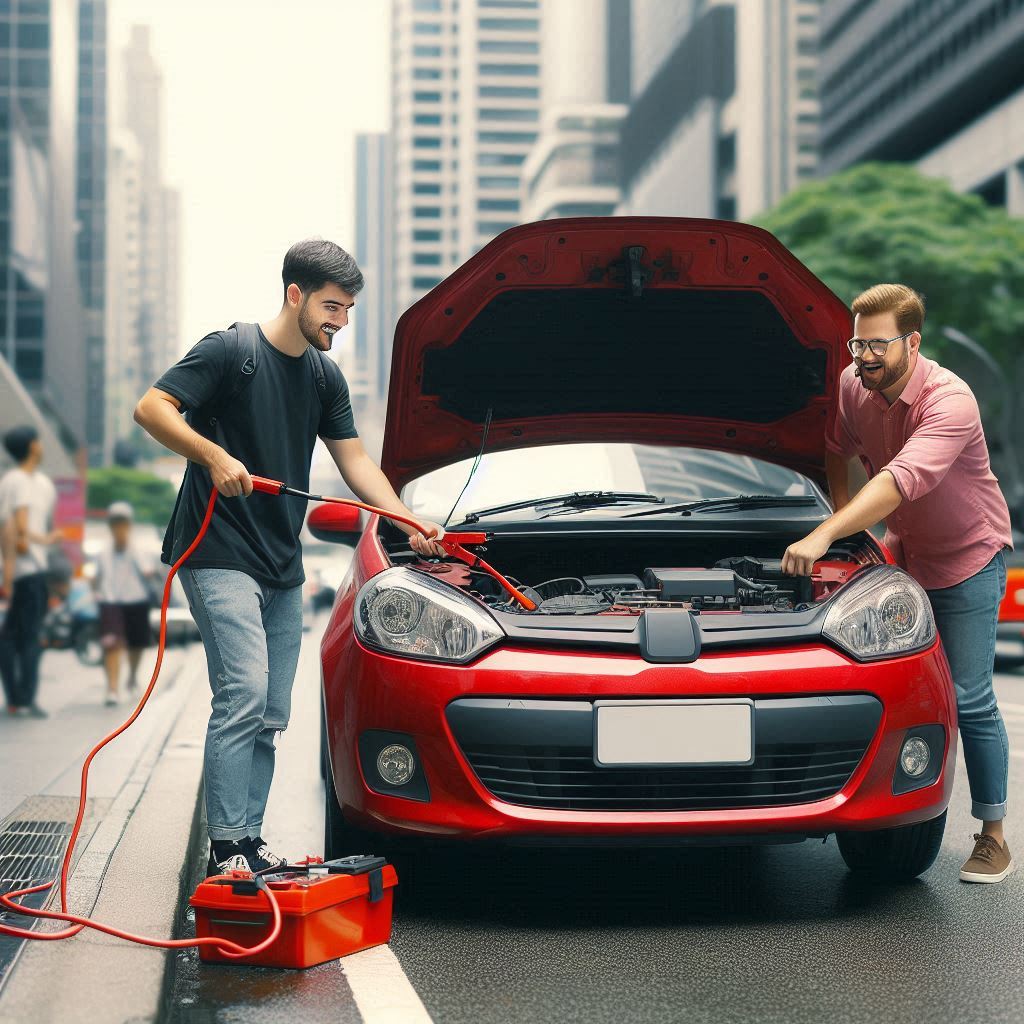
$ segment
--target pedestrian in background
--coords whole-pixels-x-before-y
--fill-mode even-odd
[[[862,293],[853,303],[855,336],[847,343],[855,362],[842,373],[834,436],[827,438],[829,483],[836,512],[807,537],[786,549],[782,570],[806,576],[835,540],[858,533],[885,518],[887,547],[928,596],[955,686],[960,733],[972,800],[972,815],[983,822],[971,855],[960,869],[961,881],[999,883],[1015,869],[1002,827],[1007,807],[1009,743],[992,685],[998,608],[1007,586],[1003,551],[1012,546],[1009,510],[992,471],[976,398],[963,380],[920,353],[925,310],[922,296],[902,284],[879,284]],[[859,456],[870,480],[851,501],[848,488],[848,460]]]
[[[100,638],[104,653],[104,666],[107,684],[105,706],[113,706],[119,703],[122,658],[127,650],[128,668],[127,689],[129,694],[137,690],[137,672],[142,653],[152,642],[149,617],[152,602],[150,584],[155,568],[132,544],[134,508],[128,501],[116,501],[109,506],[107,512],[110,540],[98,557],[97,572],[94,582],[99,608]]]
[[[12,428],[4,437],[4,446],[15,464],[0,480],[0,536],[3,540],[4,569],[3,577],[10,590],[10,604],[0,632],[0,668],[8,715],[44,718],[48,715],[36,702],[41,654],[40,628],[48,606],[47,548],[59,542],[62,534],[52,528],[56,496],[55,486],[39,468],[43,458],[43,447],[37,431],[31,425]]]

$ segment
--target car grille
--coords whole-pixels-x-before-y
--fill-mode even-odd
[[[536,807],[582,810],[686,810],[779,806],[823,799],[839,791],[850,778],[864,754],[867,745],[851,746],[813,745],[758,748],[755,762],[749,766],[674,769],[596,768],[590,748],[475,747],[464,752],[482,784],[495,796],[510,803]]]
[[[464,699],[449,705],[448,719],[461,749],[482,784],[494,796],[509,803],[540,808],[600,811],[658,810],[669,811],[772,807],[812,802],[834,795],[848,782],[864,756],[881,718],[881,704],[870,696],[841,696],[834,698],[755,700],[755,759],[752,765],[693,767],[599,767],[593,760],[591,705],[587,702],[532,701]]]

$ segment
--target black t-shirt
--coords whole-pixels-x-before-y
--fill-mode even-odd
[[[259,330],[260,351],[256,370],[248,384],[228,408],[211,417],[193,415],[221,392],[226,373],[239,373],[238,360],[228,357],[240,347],[227,335],[236,333],[234,328],[207,335],[157,381],[154,387],[177,398],[189,415],[190,426],[244,464],[249,473],[274,479],[301,490],[308,490],[311,459],[317,435],[330,440],[356,437],[347,384],[338,365],[324,358],[325,389],[318,389],[314,349],[297,358],[278,351]],[[187,563],[191,568],[214,567],[242,570],[266,585],[286,589],[304,582],[299,537],[307,502],[297,497],[254,492],[248,497],[218,498],[208,533]],[[212,485],[208,470],[189,461],[174,519],[170,527],[171,562],[176,561],[194,539],[204,516]]]

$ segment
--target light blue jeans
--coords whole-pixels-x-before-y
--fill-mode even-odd
[[[277,589],[262,585],[242,571],[215,568],[183,569],[179,575],[205,646],[212,695],[211,710],[205,747],[204,776],[208,829],[211,840],[235,840],[259,836],[274,771],[276,734],[288,725],[292,689],[302,637],[302,588]]]
[[[983,821],[1002,820],[1006,815],[1009,751],[1006,729],[996,702],[992,681],[998,610],[1006,585],[1005,557],[1001,551],[978,573],[951,587],[927,591],[956,689],[960,734],[972,800],[972,815]]]

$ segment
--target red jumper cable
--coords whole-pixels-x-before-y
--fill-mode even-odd
[[[9,911],[33,917],[67,922],[71,927],[56,931],[41,932],[0,924],[0,934],[18,938],[49,941],[71,938],[86,927],[148,946],[163,948],[217,947],[223,955],[234,958],[247,957],[263,952],[275,942],[281,933],[282,919],[280,908],[273,891],[258,873],[253,878],[268,902],[273,921],[270,933],[256,945],[248,947],[214,936],[191,939],[165,940],[137,935],[85,917],[69,913],[67,907],[68,881],[74,848],[84,819],[90,766],[99,751],[133,724],[149,700],[160,673],[166,644],[167,614],[173,577],[206,536],[219,492],[212,489],[202,523],[193,542],[168,571],[163,591],[157,654],[151,679],[136,708],[128,719],[91,749],[82,767],[79,804],[76,818],[63,859],[60,880],[60,912],[21,906],[16,900],[52,888],[53,881],[0,894],[0,906]],[[537,606],[495,569],[462,545],[483,543],[487,537],[483,533],[445,534],[438,543],[448,555],[489,574],[525,609],[532,610]],[[309,494],[289,487],[282,482],[252,475],[253,489],[264,493],[297,496],[328,503],[350,505],[413,527],[426,537],[431,537],[423,525],[411,518],[351,499]]]

